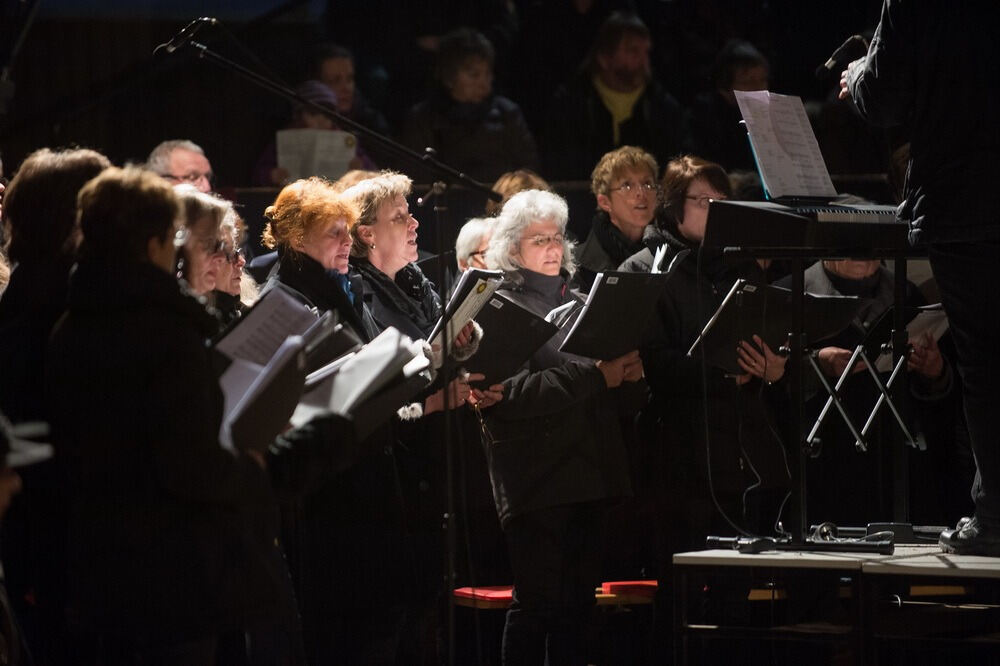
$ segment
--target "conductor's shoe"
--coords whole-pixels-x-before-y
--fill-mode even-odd
[[[992,522],[987,523],[974,516],[970,518],[964,518],[959,521],[955,529],[943,531],[939,538],[939,543],[945,552],[963,555],[978,555],[1000,557],[1000,525]]]

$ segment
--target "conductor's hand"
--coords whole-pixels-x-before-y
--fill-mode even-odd
[[[738,364],[749,375],[760,378],[769,383],[775,382],[781,379],[785,370],[786,357],[774,353],[766,343],[757,335],[752,335],[753,342],[763,351],[758,351],[754,345],[742,339],[738,346]]]
[[[851,359],[852,352],[846,349],[834,347],[826,347],[819,350],[818,355],[818,363],[825,374],[832,377],[838,377],[843,374],[844,370]],[[862,370],[865,367],[861,361],[857,361],[851,372],[856,373]]]
[[[596,365],[603,375],[608,388],[615,388],[619,386],[625,378],[625,369],[627,365],[632,365],[638,361],[638,351],[632,351],[622,356],[612,360],[606,361],[598,361]]]
[[[857,68],[863,66],[866,58],[862,57],[848,64],[846,69],[841,73],[840,80],[840,91],[838,95],[839,99],[851,99],[851,93],[848,86],[848,82],[853,71]]]
[[[503,399],[503,384],[494,384],[483,390],[472,388],[469,403],[482,409],[490,407]]]
[[[912,350],[907,361],[907,366],[909,370],[917,373],[929,379],[939,379],[944,369],[944,362],[935,338],[927,331],[922,337],[912,341]]]

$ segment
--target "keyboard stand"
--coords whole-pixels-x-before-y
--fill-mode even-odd
[[[835,386],[831,386],[816,359],[818,355],[818,350],[805,350],[805,356],[828,396],[825,404],[805,440],[806,446],[814,450],[818,437],[818,433],[830,410],[834,405],[855,439],[855,447],[862,452],[867,452],[868,448],[866,436],[883,404],[888,404],[908,444],[917,447],[916,441],[906,425],[890,394],[890,389],[907,361],[907,355],[903,354],[898,359],[888,382],[884,382],[865,352],[863,345],[857,345],[850,360],[839,378]],[[844,407],[840,398],[842,387],[853,373],[852,370],[860,359],[879,391],[880,395],[863,428],[859,431]]]

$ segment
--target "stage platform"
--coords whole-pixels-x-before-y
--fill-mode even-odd
[[[784,551],[744,554],[729,550],[708,550],[674,555],[674,618],[676,663],[806,663],[908,663],[1000,663],[1000,558],[949,555],[935,545],[896,547],[893,554]]]

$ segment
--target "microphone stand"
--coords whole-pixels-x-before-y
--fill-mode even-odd
[[[495,201],[499,201],[503,198],[488,186],[475,180],[470,176],[442,162],[435,157],[433,151],[419,153],[327,107],[306,99],[298,94],[292,89],[243,66],[211,50],[203,44],[193,40],[177,47],[177,51],[186,48],[194,49],[199,57],[230,71],[266,90],[304,107],[315,113],[324,115],[332,120],[342,129],[348,129],[365,139],[369,140],[394,154],[412,162],[422,164],[446,183],[460,183],[467,188],[484,194]]]
[[[350,130],[393,154],[429,169],[436,179],[430,194],[423,201],[438,197],[434,207],[437,226],[436,240],[439,254],[444,254],[443,216],[447,208],[443,198],[449,184],[459,183],[471,190],[482,193],[496,202],[503,198],[489,187],[437,159],[432,148],[421,154],[344,116],[336,111],[306,99],[291,89],[211,50],[207,46],[192,39],[183,40],[178,34],[175,50],[194,49],[200,59],[204,59],[247,80],[265,90],[331,119],[341,128]],[[451,412],[449,385],[454,368],[447,357],[451,343],[448,339],[446,324],[442,338],[442,369],[444,392],[444,433],[446,460],[446,505],[442,520],[442,527],[446,533],[447,567],[445,578],[448,607],[447,625],[448,641],[448,664],[455,664],[455,629],[454,596],[456,551],[454,491],[454,446],[451,423],[456,415]],[[446,269],[443,262],[439,262],[438,289],[443,314],[446,308],[448,293],[445,281]]]

